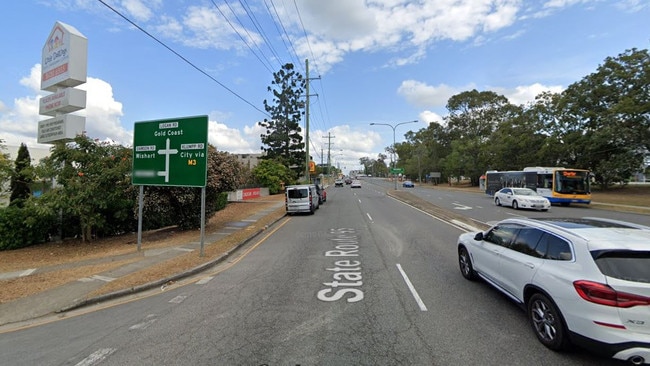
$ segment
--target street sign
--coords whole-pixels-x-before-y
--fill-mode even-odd
[[[391,171],[390,169],[391,174],[402,174],[404,173],[404,169],[402,168],[391,168]]]
[[[194,187],[205,187],[207,179],[207,150],[208,116],[196,116],[171,119],[135,122],[134,129],[132,184],[139,185],[179,186]]]

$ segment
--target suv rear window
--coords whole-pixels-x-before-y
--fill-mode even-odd
[[[288,197],[293,199],[297,199],[306,198],[309,196],[308,191],[308,189],[304,188],[302,189],[292,189],[288,190]]]
[[[637,282],[650,283],[650,252],[628,251],[629,250],[617,251],[613,251],[596,251],[592,252],[592,256],[600,270],[604,275],[624,280]]]

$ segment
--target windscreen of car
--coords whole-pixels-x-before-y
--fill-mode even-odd
[[[307,188],[303,188],[301,189],[292,189],[288,190],[288,197],[294,199],[299,199],[306,198],[309,196]]]
[[[524,196],[537,196],[537,194],[535,191],[528,189],[514,189],[514,194]]]
[[[650,283],[650,251],[611,250],[604,250],[602,251],[594,251],[591,253],[598,267],[603,274],[607,276],[629,281],[637,282]]]

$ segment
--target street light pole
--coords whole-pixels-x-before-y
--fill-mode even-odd
[[[413,120],[411,121],[401,122],[394,125],[389,124],[385,123],[370,123],[370,125],[383,125],[391,127],[393,131],[393,145],[391,153],[391,164],[394,166],[391,168],[395,169],[396,162],[394,158],[396,141],[396,128],[401,125],[411,123],[415,123],[419,121],[417,120]],[[397,185],[397,181],[394,176],[395,188],[395,190],[398,190]]]

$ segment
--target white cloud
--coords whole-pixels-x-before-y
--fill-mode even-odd
[[[432,86],[416,80],[404,80],[397,90],[397,93],[406,99],[409,103],[418,107],[428,108],[435,107],[444,107],[450,97],[466,89],[457,89],[441,83],[439,86]]]
[[[419,120],[424,121],[429,124],[433,122],[437,122],[439,124],[444,125],[444,121],[442,116],[437,113],[427,110],[423,111],[419,114]]]
[[[494,87],[488,88],[496,93],[503,95],[508,99],[510,103],[517,105],[523,105],[534,102],[536,96],[544,92],[560,93],[565,89],[561,86],[548,86],[537,83],[524,86],[518,86],[514,88],[509,88]]]
[[[216,147],[220,151],[225,151],[233,153],[260,153],[259,146],[254,145],[245,137],[243,137],[238,129],[231,128],[222,123],[214,121],[209,121],[208,136],[208,142]],[[257,140],[259,140],[259,135],[257,135]]]
[[[131,16],[140,21],[146,21],[150,19],[154,15],[154,11],[159,8],[161,4],[161,0],[147,0],[146,3],[140,0],[123,0],[121,4]]]
[[[450,97],[467,90],[475,89],[476,87],[472,85],[464,87],[451,87],[444,84],[437,86],[432,86],[422,82],[414,80],[404,80],[396,92],[403,97],[411,104],[422,108],[445,107]],[[496,87],[498,86],[487,87],[487,89],[499,94],[503,95],[513,104],[519,105],[534,102],[536,96],[547,91],[555,93],[560,93],[565,89],[560,85],[551,86],[543,85],[539,83],[535,83],[531,85],[518,86],[513,88]],[[431,117],[420,118],[425,121],[432,121]]]

